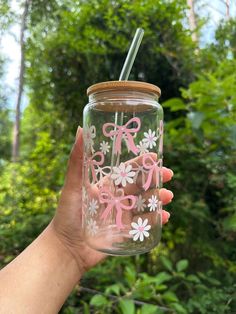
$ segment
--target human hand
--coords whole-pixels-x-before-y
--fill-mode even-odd
[[[95,265],[105,257],[106,255],[90,248],[85,241],[82,226],[82,179],[83,157],[83,131],[80,127],[77,132],[76,140],[71,152],[64,186],[61,195],[58,208],[51,224],[54,231],[57,236],[63,244],[69,251],[75,259],[81,272],[83,272]],[[158,192],[163,205],[169,204],[173,197],[173,193],[166,189],[162,189]],[[173,173],[170,169],[163,167],[163,183],[168,181],[172,178]],[[164,210],[162,212],[162,220],[164,225],[168,221],[170,214]]]

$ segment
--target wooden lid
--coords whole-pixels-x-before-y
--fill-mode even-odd
[[[108,82],[103,82],[95,84],[91,86],[87,89],[87,94],[88,96],[94,93],[110,90],[123,90],[136,91],[153,93],[160,97],[161,93],[161,92],[160,88],[152,84],[144,82],[138,81],[106,81]]]

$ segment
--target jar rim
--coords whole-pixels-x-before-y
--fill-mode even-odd
[[[148,83],[139,81],[105,81],[107,82],[102,82],[91,85],[87,90],[87,94],[88,96],[94,93],[108,91],[117,90],[136,91],[153,93],[160,97],[161,93],[161,91],[159,87],[153,84]]]

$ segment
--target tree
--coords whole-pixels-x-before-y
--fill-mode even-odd
[[[15,119],[13,131],[12,157],[12,161],[15,162],[17,161],[19,157],[20,133],[20,124],[21,106],[21,102],[23,90],[24,81],[25,63],[25,34],[27,26],[26,25],[27,17],[29,9],[30,1],[31,0],[25,0],[23,7],[23,10],[21,24],[20,36],[21,58],[20,65],[19,82],[17,100],[15,110]]]
[[[8,30],[9,26],[11,23],[13,19],[14,15],[10,9],[10,0],[1,0],[0,5],[0,42],[1,44],[1,39],[4,32]]]
[[[198,42],[198,37],[196,31],[197,28],[196,21],[195,13],[194,8],[194,0],[187,0],[187,3],[189,7],[189,13],[188,17],[189,21],[189,27],[192,32],[192,40],[196,42]]]
[[[2,165],[4,161],[5,160],[9,160],[9,159],[11,155],[11,138],[10,134],[11,134],[12,123],[10,119],[10,110],[7,108],[6,103],[6,98],[2,93],[2,91],[0,91],[0,173],[1,171]]]
[[[10,118],[10,111],[8,107],[7,99],[7,95],[4,82],[0,87],[0,172],[5,160],[8,160],[10,157],[11,138],[10,136],[12,124]],[[13,15],[10,9],[10,4],[8,0],[2,0],[0,3],[0,46],[2,37],[9,27],[13,19]],[[2,55],[0,55],[0,78],[2,82],[4,81],[5,67],[5,57]]]
[[[83,287],[70,298],[62,313],[91,312],[108,313],[124,313],[137,310],[137,313],[158,313],[164,311],[172,313],[234,313],[236,305],[234,298],[234,286],[236,275],[235,262],[235,190],[236,186],[235,165],[235,68],[235,21],[231,20],[227,23],[222,23],[216,33],[216,39],[213,44],[199,50],[199,54],[193,54],[197,44],[191,38],[192,32],[182,25],[187,8],[186,0],[164,1],[153,4],[151,0],[83,1],[58,1],[34,0],[29,8],[28,31],[26,47],[26,82],[29,92],[29,104],[23,113],[21,130],[22,140],[20,162],[15,164],[6,163],[1,175],[0,196],[0,258],[4,264],[27,245],[50,220],[62,184],[69,151],[74,138],[75,129],[82,119],[82,110],[87,100],[85,90],[90,84],[105,80],[114,80],[118,77],[135,29],[139,26],[145,28],[145,37],[129,78],[148,81],[161,86],[163,93],[161,101],[164,105],[165,117],[164,163],[174,170],[175,176],[170,188],[175,194],[173,205],[168,207],[171,212],[170,222],[163,230],[163,239],[160,246],[147,255],[124,259],[110,259],[87,274],[83,281]],[[98,293],[93,299],[89,293]]]
[[[236,102],[236,95],[234,87],[236,83],[236,60],[226,60],[221,62],[215,70],[204,73],[186,89],[182,89],[182,96],[184,100],[176,99],[170,99],[164,104],[174,112],[180,113],[177,118],[172,120],[167,123],[166,143],[167,147],[166,155],[170,164],[174,164],[179,177],[174,184],[179,185],[176,195],[177,199],[175,203],[176,208],[181,208],[182,216],[173,225],[183,225],[183,230],[188,233],[187,238],[193,234],[197,237],[193,243],[181,243],[182,250],[185,246],[194,261],[194,255],[208,257],[217,268],[217,263],[224,268],[227,263],[235,277],[236,271],[231,257],[235,255],[229,248],[235,240],[236,233],[235,212],[236,214],[234,189],[236,180],[235,170],[235,159],[236,153],[235,138],[236,130],[235,126],[236,112],[233,104]],[[195,175],[189,177],[189,170]],[[206,227],[208,232],[203,232]]]
[[[130,79],[144,80],[159,85],[162,90],[162,100],[170,97],[179,95],[179,86],[185,86],[193,79],[195,64],[192,59],[192,52],[195,46],[191,39],[190,33],[183,27],[182,22],[186,8],[185,1],[164,2],[154,6],[152,2],[148,0],[143,1],[139,0],[131,3],[123,0],[110,3],[108,0],[94,1],[66,1],[60,6],[55,7],[53,12],[46,18],[42,17],[35,28],[33,21],[27,46],[27,59],[29,66],[27,70],[27,82],[31,91],[30,102],[42,115],[45,111],[53,113],[58,123],[57,129],[52,129],[53,135],[61,139],[61,134],[70,134],[81,121],[83,107],[87,104],[86,88],[95,82],[118,79],[130,42],[135,31],[138,26],[143,27],[146,31],[142,44],[131,73]],[[178,58],[179,54],[183,58]]]

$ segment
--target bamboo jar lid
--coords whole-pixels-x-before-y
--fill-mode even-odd
[[[91,86],[87,89],[87,94],[88,96],[94,93],[105,91],[119,90],[134,91],[146,92],[153,93],[160,97],[161,93],[161,91],[159,87],[155,85],[149,83],[138,81],[106,81],[108,82],[103,82],[95,84]]]

